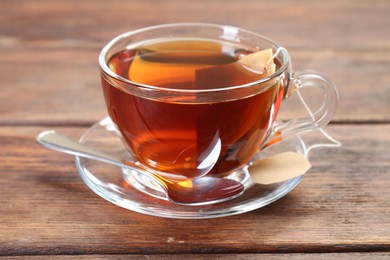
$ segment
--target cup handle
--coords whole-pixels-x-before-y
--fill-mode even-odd
[[[306,71],[302,72],[297,72],[291,75],[289,86],[285,94],[285,98],[287,98],[293,93],[297,93],[303,104],[310,115],[310,116],[287,121],[275,126],[271,134],[269,139],[263,147],[264,148],[268,146],[281,141],[290,137],[310,131],[316,130],[321,128],[328,124],[334,115],[337,107],[338,99],[338,93],[335,85],[327,78],[315,72]],[[313,113],[306,104],[300,92],[302,89],[311,87],[321,89],[324,97],[322,105]]]

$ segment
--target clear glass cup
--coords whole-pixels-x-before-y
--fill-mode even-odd
[[[256,152],[269,145],[305,132],[318,129],[328,124],[335,112],[338,100],[337,90],[334,84],[322,75],[311,72],[293,72],[287,50],[268,38],[246,30],[224,25],[182,23],[154,26],[125,33],[111,40],[102,50],[99,57],[103,90],[109,115],[115,126],[118,134],[137,163],[152,172],[170,179],[184,179],[201,177],[207,174],[224,177],[247,165]],[[118,52],[142,47],[153,42],[195,40],[218,42],[225,46],[234,46],[247,53],[272,48],[278,68],[274,73],[264,78],[243,84],[211,88],[195,88],[179,89],[135,82],[113,71],[107,63]],[[312,87],[320,89],[323,94],[323,104],[310,116],[275,124],[280,103],[293,92]]]

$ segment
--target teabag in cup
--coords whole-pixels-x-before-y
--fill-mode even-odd
[[[163,43],[153,44],[137,49],[131,64],[129,68],[127,77],[131,80],[142,84],[155,85],[159,86],[164,85],[175,88],[183,89],[183,82],[195,82],[195,71],[199,69],[203,69],[215,66],[210,63],[210,53],[214,52],[218,53],[221,47],[218,43],[195,41],[194,42],[184,41],[180,45],[177,41],[172,42],[168,41]],[[225,57],[226,58],[218,61],[226,63],[231,57]],[[216,57],[216,59],[221,59],[221,57]]]
[[[252,53],[243,57],[236,62],[231,63],[218,66],[209,67],[196,70],[195,75],[197,89],[220,88],[233,86],[237,86],[262,79],[271,75],[275,72],[276,66],[273,60],[274,56],[272,49],[267,49]]]

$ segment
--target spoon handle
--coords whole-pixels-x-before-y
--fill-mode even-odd
[[[132,168],[131,166],[126,164],[119,159],[112,156],[103,152],[97,151],[94,149],[78,142],[68,137],[53,130],[49,130],[41,133],[36,137],[37,142],[46,147],[50,149],[74,155],[92,159],[100,161],[122,167],[128,167]]]

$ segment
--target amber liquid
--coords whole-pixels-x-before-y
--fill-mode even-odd
[[[190,102],[176,98],[159,100],[151,98],[140,97],[111,84],[102,76],[103,89],[109,115],[120,131],[129,149],[141,163],[152,169],[191,178],[211,174],[226,174],[247,162],[265,141],[270,131],[272,121],[277,113],[282,95],[282,86],[277,84],[253,95],[241,96],[226,101]],[[244,73],[239,69],[220,74],[216,77],[202,76],[202,70],[218,66],[223,66],[236,62],[241,56],[252,52],[245,49],[219,42],[187,40],[173,40],[169,42],[156,42],[152,44],[145,44],[137,48],[124,50],[113,55],[108,62],[109,68],[115,73],[134,82],[163,88],[180,89],[201,89],[225,87],[248,83],[258,79],[259,75]]]

